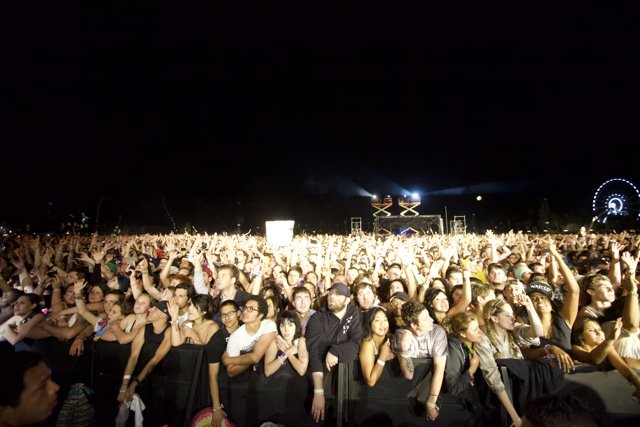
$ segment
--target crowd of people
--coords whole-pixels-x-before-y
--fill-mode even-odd
[[[112,396],[101,397],[126,405],[171,349],[186,344],[206,347],[214,426],[227,417],[217,381],[222,369],[231,379],[249,370],[267,378],[286,371],[293,376],[308,377],[314,391],[310,414],[316,422],[325,419],[325,375],[339,363],[357,360],[367,386],[375,387],[387,364],[395,363],[406,380],[413,380],[417,365],[429,363],[428,374],[407,397],[422,406],[427,420],[439,419],[442,392],[456,395],[473,406],[483,402],[482,393],[493,393],[517,427],[522,423],[523,400],[528,401],[549,393],[562,377],[584,363],[619,372],[636,388],[631,398],[640,398],[640,351],[637,265],[640,254],[640,237],[624,233],[598,234],[582,231],[575,235],[528,235],[521,232],[422,236],[328,235],[296,236],[288,246],[273,246],[263,237],[244,235],[41,236],[27,235],[0,238],[0,345],[11,350],[29,350],[36,340],[48,338],[70,341],[70,355],[79,357],[92,340],[131,348],[122,369],[122,382]],[[500,374],[501,364],[520,374],[531,386],[519,402],[511,401]],[[16,401],[1,401],[0,416],[13,406]]]

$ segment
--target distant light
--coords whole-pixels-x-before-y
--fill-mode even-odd
[[[477,201],[482,201],[483,199],[484,198],[480,195],[479,194],[476,198]]]
[[[375,199],[379,196],[376,195],[372,195],[372,199]]]
[[[412,197],[414,198],[418,198],[420,197],[418,193],[412,193]]]

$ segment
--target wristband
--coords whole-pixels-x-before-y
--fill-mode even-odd
[[[384,367],[386,362],[385,361],[381,359],[377,359],[376,363],[382,366],[383,367]]]
[[[314,395],[324,395],[324,389],[322,388],[314,388]]]
[[[546,358],[549,359],[550,365],[552,367],[554,367],[554,363],[553,360],[554,356],[550,353],[549,348],[549,346],[551,345],[547,344],[544,346],[544,350],[546,354]]]
[[[214,413],[217,412],[218,412],[224,408],[224,406],[221,402],[220,406],[216,407],[217,406],[213,406],[212,409]]]
[[[439,410],[439,406],[434,403],[432,403],[428,401],[426,401],[426,406],[433,409]]]
[[[632,296],[638,297],[639,295],[637,291],[632,291],[634,292],[630,292],[629,295]]]
[[[277,357],[282,357],[286,358],[287,356],[287,354],[283,351],[279,350],[277,354]]]
[[[127,380],[125,379],[130,379],[131,377],[131,375],[125,375],[124,374],[123,379]]]
[[[121,393],[125,393],[127,389],[126,387],[121,387],[119,391]]]
[[[53,292],[57,292],[55,291],[60,292],[60,289],[55,289],[55,288],[51,291]]]

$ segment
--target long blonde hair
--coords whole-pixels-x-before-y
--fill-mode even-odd
[[[495,300],[488,301],[484,307],[483,318],[485,322],[486,333],[487,337],[495,349],[497,350],[494,354],[494,359],[506,358],[507,355],[502,355],[498,349],[500,348],[498,342],[497,335],[495,329],[495,323],[490,319],[494,316],[497,316],[504,311],[504,306],[509,305],[506,301],[499,299],[493,299]],[[507,330],[507,335],[512,355],[518,359],[522,359],[523,357],[519,347],[516,342],[512,332]]]

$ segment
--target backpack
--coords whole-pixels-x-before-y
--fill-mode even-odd
[[[96,425],[94,416],[95,412],[94,408],[87,396],[93,395],[93,391],[83,383],[74,383],[71,387],[67,397],[59,413],[55,426],[58,427],[88,427]]]

